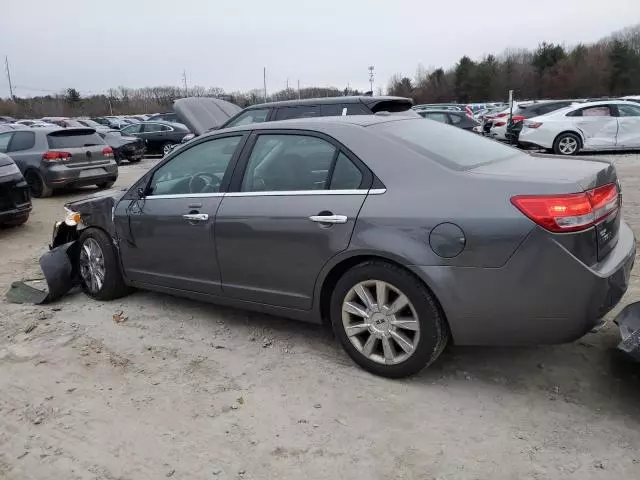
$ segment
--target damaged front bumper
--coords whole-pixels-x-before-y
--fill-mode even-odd
[[[78,225],[69,225],[63,221],[59,221],[55,223],[52,238],[52,242],[49,246],[50,250],[41,256],[39,262],[47,284],[48,290],[48,294],[42,303],[48,303],[58,299],[67,294],[72,288],[78,284],[78,279],[77,262],[74,260],[78,258],[78,246],[76,241],[78,237]]]
[[[618,345],[618,349],[626,353],[636,361],[640,361],[640,302],[635,302],[626,306],[617,316],[614,321],[620,327],[621,341]]]

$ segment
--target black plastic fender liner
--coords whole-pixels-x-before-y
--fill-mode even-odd
[[[617,348],[629,355],[635,360],[640,362],[640,302],[635,302],[626,306],[616,317],[614,321],[620,328],[621,340]]]
[[[72,288],[78,284],[77,267],[73,259],[77,257],[78,242],[74,241],[63,244],[52,249],[41,256],[39,262],[48,287],[48,294],[42,303],[48,303],[60,298],[69,292]]]

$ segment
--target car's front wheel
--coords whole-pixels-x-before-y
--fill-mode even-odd
[[[100,189],[109,189],[114,185],[115,181],[111,181],[107,182],[102,182],[95,185]]]
[[[123,296],[129,293],[129,289],[124,282],[117,254],[108,235],[101,230],[93,228],[84,231],[79,238],[78,268],[80,275],[81,286],[85,293],[96,300],[112,300]]]
[[[371,261],[359,265],[347,271],[336,284],[331,300],[330,315],[334,330],[344,349],[355,362],[372,373],[386,377],[399,378],[415,374],[436,360],[446,345],[449,335],[448,326],[432,294],[413,274],[401,268],[382,261]]]
[[[163,144],[162,149],[163,156],[165,156],[169,154],[172,151],[173,147],[174,144],[170,142],[167,142]]]
[[[568,156],[577,154],[581,148],[582,144],[579,136],[573,133],[563,133],[557,137],[554,143],[553,148],[554,152],[558,155],[563,155]]]

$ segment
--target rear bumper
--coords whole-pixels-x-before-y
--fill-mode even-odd
[[[635,258],[636,247],[633,233],[626,223],[621,222],[617,244],[604,261],[590,267],[572,255],[547,233],[535,228],[505,265],[499,268],[426,267],[413,266],[413,270],[429,284],[438,298],[449,322],[454,342],[465,345],[521,345],[562,343],[574,341],[590,331],[620,300],[627,290],[630,274]]]
[[[23,218],[31,213],[32,207],[28,187],[21,174],[14,177],[0,182],[0,224],[11,221]]]
[[[118,176],[118,167],[115,159],[107,163],[101,163],[97,165],[85,164],[78,167],[62,165],[53,165],[43,170],[42,174],[45,181],[48,185],[54,188],[73,186],[80,186],[93,185],[97,183],[107,182],[116,180]]]

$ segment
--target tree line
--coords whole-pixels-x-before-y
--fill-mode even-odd
[[[558,44],[543,42],[533,51],[523,49],[505,51],[501,56],[487,55],[477,62],[464,55],[453,67],[446,70],[442,68],[425,69],[420,67],[414,79],[401,75],[394,75],[388,86],[388,94],[410,97],[417,103],[434,103],[447,102],[474,103],[507,100],[509,90],[513,90],[516,99],[544,99],[614,97],[635,94],[640,96],[640,24],[625,29],[590,45],[580,44],[570,48]]]
[[[458,102],[463,103],[506,100],[509,90],[514,90],[517,99],[566,98],[584,98],[640,94],[640,24],[625,29],[590,45],[579,44],[571,48],[543,41],[534,52],[524,49],[506,51],[499,56],[488,55],[477,62],[465,55],[452,68],[419,68],[414,78],[398,75],[393,76],[387,88],[387,94],[413,98],[416,103]],[[132,88],[122,86],[110,90],[104,94],[82,96],[76,88],[70,88],[58,94],[21,98],[0,99],[0,114],[21,118],[38,118],[46,116],[86,116],[119,115],[171,111],[174,100],[188,96],[207,96],[221,98],[243,107],[268,101],[350,95],[358,95],[364,93],[353,89],[309,87],[299,90],[290,88],[271,93],[265,98],[263,89],[256,89],[245,92],[225,92],[222,88],[195,86],[187,89],[171,86]]]
[[[244,107],[265,101],[263,89],[256,89],[246,92],[235,92],[227,93],[219,88],[206,88],[198,85],[187,89],[171,86],[159,86],[134,89],[125,87],[110,89],[106,94],[83,96],[74,88],[69,88],[60,94],[10,99],[0,99],[0,115],[6,115],[18,118],[39,118],[49,116],[63,116],[67,117],[80,116],[122,115],[171,111],[173,103],[178,98],[203,96],[220,98]],[[336,88],[307,87],[299,90],[290,88],[272,93],[265,99],[269,101],[276,101],[300,98],[311,98],[350,95],[359,95],[364,92],[347,88],[340,90]]]

